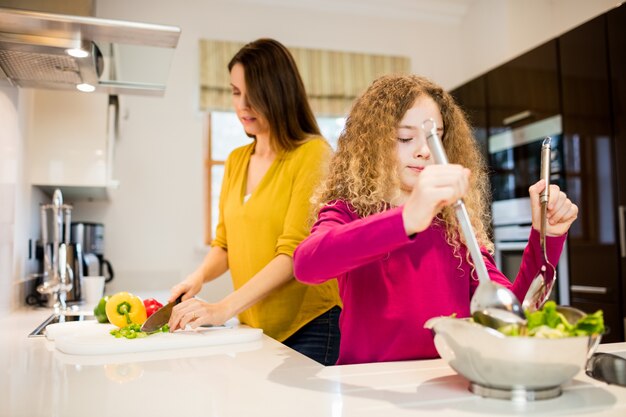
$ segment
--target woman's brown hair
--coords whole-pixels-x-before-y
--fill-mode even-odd
[[[493,251],[493,245],[488,236],[487,227],[490,223],[488,205],[490,193],[485,161],[474,138],[469,124],[463,112],[450,95],[437,85],[425,78],[413,75],[388,75],[379,78],[356,100],[346,122],[345,128],[338,140],[337,151],[331,161],[329,174],[318,189],[313,199],[317,212],[324,205],[335,200],[343,200],[349,203],[361,217],[383,211],[397,200],[400,190],[397,166],[397,127],[403,116],[413,105],[419,96],[430,96],[438,106],[442,116],[444,131],[442,141],[450,163],[463,165],[471,170],[470,186],[464,200],[479,242],[489,250]],[[445,207],[437,219],[445,225],[447,241],[457,250],[462,240],[454,211],[451,207]]]
[[[238,51],[228,64],[229,72],[237,62],[243,66],[248,98],[250,106],[265,117],[269,124],[271,145],[277,151],[285,151],[294,149],[312,135],[320,135],[319,127],[308,102],[305,88],[292,55],[286,47],[276,40],[263,38],[247,44]]]

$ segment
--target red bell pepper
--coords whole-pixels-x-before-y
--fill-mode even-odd
[[[160,309],[163,305],[155,299],[151,298],[149,298],[142,301],[146,309],[147,317],[149,317],[154,313]]]

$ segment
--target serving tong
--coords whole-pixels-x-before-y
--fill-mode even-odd
[[[522,303],[522,307],[529,312],[533,312],[541,309],[543,305],[548,299],[556,279],[556,267],[550,263],[547,256],[546,243],[547,213],[547,208],[549,200],[551,148],[551,137],[546,137],[542,143],[541,154],[541,165],[540,178],[545,180],[545,188],[540,194],[541,213],[540,226],[540,241],[543,257],[543,263],[538,274],[533,280]]]

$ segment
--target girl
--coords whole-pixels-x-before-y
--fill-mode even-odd
[[[306,286],[294,280],[292,255],[295,248],[308,234],[307,221],[310,215],[310,197],[331,154],[330,145],[321,137],[317,123],[309,106],[302,81],[290,52],[279,42],[269,39],[261,39],[244,46],[229,62],[234,109],[248,136],[254,139],[252,144],[234,150],[227,159],[220,198],[220,213],[215,240],[211,244],[212,248],[199,268],[171,290],[170,302],[183,293],[183,302],[174,308],[169,324],[172,331],[191,323],[192,327],[207,324],[220,325],[237,314],[241,323],[264,329],[265,333],[323,364],[334,364],[337,358],[339,342],[338,319],[340,302],[336,281],[330,281],[318,286]],[[193,298],[205,283],[216,278],[230,269],[235,291],[217,303],[209,303]]]
[[[294,255],[295,275],[299,281],[316,285],[337,276],[344,309],[340,317],[341,343],[338,364],[417,359],[437,357],[430,330],[423,328],[425,321],[434,316],[457,314],[460,318],[469,316],[470,300],[478,281],[451,204],[460,198],[464,199],[491,279],[509,288],[522,300],[543,261],[539,240],[540,208],[539,193],[546,187],[542,180],[530,187],[533,227],[518,276],[513,284],[496,268],[492,257],[493,245],[487,236],[486,227],[489,223],[487,178],[484,164],[465,117],[448,93],[423,77],[409,76],[382,76],[356,101],[338,143],[338,150],[331,162],[330,172],[315,197],[318,215],[310,236],[301,243]],[[548,258],[556,265],[569,228],[577,215],[577,208],[555,185],[551,185],[548,212]],[[451,165],[434,165],[421,124],[431,117],[436,123]]]

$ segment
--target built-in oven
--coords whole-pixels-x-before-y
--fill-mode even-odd
[[[492,210],[495,253],[495,260],[498,267],[510,280],[514,279],[519,271],[522,255],[530,234],[532,221],[528,188],[540,179],[541,157],[541,146],[543,139],[547,136],[551,137],[551,145],[550,182],[565,190],[563,141],[561,116],[558,115],[526,126],[499,133],[490,137],[488,142],[490,158],[492,195],[493,199]],[[569,293],[568,254],[566,245],[557,266],[557,280],[551,296],[560,304],[569,304]]]

